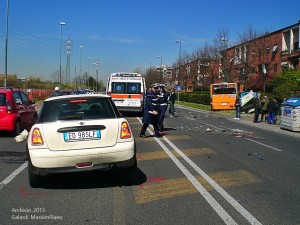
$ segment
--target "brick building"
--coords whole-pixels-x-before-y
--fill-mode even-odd
[[[281,73],[283,69],[300,69],[300,48],[299,44],[300,40],[300,20],[298,23],[273,32],[267,33],[261,36],[251,40],[247,40],[237,45],[226,49],[219,54],[221,58],[215,59],[198,59],[193,61],[173,68],[171,75],[167,78],[169,83],[173,86],[182,86],[186,92],[191,92],[195,90],[208,87],[210,83],[222,82],[237,82],[241,90],[247,90],[251,89],[255,90],[264,91],[267,84],[277,74]]]
[[[245,89],[253,89],[265,91],[265,86],[276,74],[281,73],[283,69],[300,69],[300,56],[299,39],[300,21],[297,24],[266,34],[254,39],[242,43],[227,49],[223,52],[229,60],[225,62],[230,69],[232,81],[236,82],[245,86]]]

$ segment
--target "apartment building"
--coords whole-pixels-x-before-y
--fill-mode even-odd
[[[300,22],[273,32],[267,33],[251,40],[245,40],[241,43],[226,49],[218,54],[221,56],[217,59],[198,59],[188,63],[175,67],[172,72],[172,76],[168,78],[170,83],[184,87],[185,92],[191,92],[195,90],[207,87],[210,83],[223,82],[237,82],[241,90],[247,90],[251,89],[259,91],[265,91],[265,87],[276,74],[280,73],[285,69],[300,69],[300,48],[299,44],[300,40]]]
[[[270,33],[267,33],[257,38],[250,40],[246,40],[242,43],[225,50],[224,53],[229,61],[225,62],[231,71],[233,81],[243,85],[245,89],[253,89],[265,91],[265,87],[276,74],[281,73],[283,69],[300,69],[300,54],[299,41],[300,21],[298,23]]]

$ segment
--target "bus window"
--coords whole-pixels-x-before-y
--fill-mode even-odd
[[[214,88],[213,90],[213,94],[236,94],[236,89],[234,88]]]

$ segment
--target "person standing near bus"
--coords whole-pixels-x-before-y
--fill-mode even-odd
[[[235,105],[236,113],[236,117],[234,119],[240,120],[241,106],[242,104],[241,99],[238,94],[236,97]]]
[[[260,120],[261,122],[266,121],[267,121],[267,119],[268,111],[267,106],[269,102],[269,98],[265,95],[263,99],[262,100],[261,115],[261,120]]]
[[[172,87],[171,92],[169,96],[169,104],[170,102],[169,113],[171,114],[170,117],[174,117],[175,115],[175,108],[174,108],[176,97],[175,89],[173,88]]]
[[[253,100],[254,110],[255,108],[254,121],[252,122],[257,123],[258,123],[259,113],[260,115],[261,106],[260,93],[258,93],[256,97]]]
[[[146,131],[150,123],[151,124],[152,124],[154,129],[155,135],[155,137],[161,137],[161,135],[159,132],[158,123],[157,125],[158,109],[158,103],[157,92],[158,86],[157,84],[153,84],[152,86],[151,84],[151,90],[148,91],[146,95],[144,107],[144,111],[142,123],[143,123],[140,133],[140,137],[142,138],[146,138],[147,137],[145,134]]]

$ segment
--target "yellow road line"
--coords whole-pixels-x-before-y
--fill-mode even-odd
[[[126,223],[125,224],[124,201],[124,194],[122,188],[118,187],[115,187],[114,190],[114,223],[112,224],[117,225],[125,225]]]
[[[162,159],[169,158],[169,156],[163,151],[156,151],[154,152],[138,153],[137,156],[139,161],[149,160]],[[208,148],[193,148],[191,149],[183,149],[182,151],[188,156],[204,155],[211,154],[216,154],[212,149]],[[170,151],[177,157],[179,157],[178,153],[174,150]]]
[[[134,188],[135,200],[137,204],[143,204],[151,202],[183,195],[197,193],[196,188],[191,184],[187,178],[176,178],[178,179],[164,180],[156,182],[149,182]],[[221,187],[226,188],[239,186],[261,182],[258,178],[249,172],[244,170],[238,170],[240,171],[222,172],[214,173],[209,176],[218,183]],[[200,176],[195,177],[209,192],[213,188]]]

